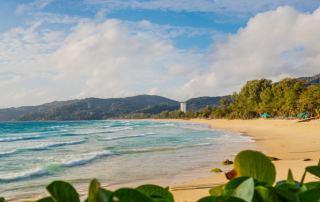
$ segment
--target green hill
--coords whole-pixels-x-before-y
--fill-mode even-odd
[[[220,104],[218,102],[221,100],[222,96],[218,96],[216,97],[205,97],[193,98],[186,101],[187,103],[187,110],[190,110],[197,111],[197,110],[205,108],[207,105],[214,106],[220,106]],[[227,95],[228,99],[231,100],[231,95]]]
[[[28,121],[51,120],[98,120],[112,118],[117,118],[124,115],[128,114],[137,110],[142,109],[150,105],[160,104],[164,104],[171,105],[178,104],[178,102],[170,99],[159,96],[149,95],[141,95],[137,96],[123,98],[110,98],[108,99],[90,98],[76,101],[76,102],[60,105],[43,112],[34,112],[25,114],[14,118],[14,121]]]
[[[0,121],[9,121],[13,119],[18,116],[29,113],[34,112],[42,112],[52,108],[53,107],[60,105],[69,103],[77,101],[78,100],[70,100],[66,101],[56,101],[36,106],[25,106],[14,108],[15,107],[10,108],[6,108],[0,109]]]
[[[136,113],[153,114],[157,114],[167,110],[171,111],[178,110],[180,106],[179,102],[159,96],[149,95],[141,95],[125,98],[111,98],[107,99],[91,98],[84,99],[62,104],[57,106],[51,107],[46,110],[38,111],[26,112],[10,119],[17,121],[33,121],[56,120],[96,120],[125,117],[123,116]],[[188,100],[187,103],[188,109],[191,109],[195,111],[199,109],[204,108],[208,105],[213,106],[219,106],[220,97],[200,97]]]
[[[166,110],[170,111],[174,111],[179,109],[180,108],[180,104],[179,103],[174,105],[163,104],[159,104],[148,106],[144,108],[133,112],[133,113],[137,113],[154,114],[158,114],[162,112],[162,111],[166,111]]]
[[[215,97],[203,97],[193,98],[186,101],[187,103],[187,110],[191,110],[196,111],[204,108],[208,105],[212,106],[210,107],[216,106],[220,106],[220,104],[218,102],[221,100],[222,96],[219,96]],[[174,111],[180,109],[180,105],[179,103],[174,105],[163,104],[159,104],[148,106],[142,109],[133,112],[131,113],[136,113],[155,114],[159,114],[163,111]],[[231,99],[231,96],[228,96],[229,99]]]
[[[316,74],[318,75],[315,75],[311,77],[300,77],[297,79],[306,79],[308,83],[314,84],[319,83],[320,85],[320,74]]]

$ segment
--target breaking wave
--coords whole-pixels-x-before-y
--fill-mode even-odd
[[[0,181],[8,181],[19,180],[31,177],[36,176],[44,175],[48,173],[48,170],[47,170],[43,168],[39,168],[31,170],[30,170],[17,173],[10,174],[2,176],[0,176]]]
[[[42,136],[38,135],[37,136],[17,137],[8,138],[4,138],[0,139],[0,142],[7,142],[20,141],[25,140],[38,139],[43,138]]]
[[[89,156],[87,157],[80,157],[67,162],[60,164],[63,166],[67,167],[71,167],[85,164],[99,157],[106,156],[115,155],[115,154],[109,151],[105,151],[101,152],[93,153],[85,156]]]

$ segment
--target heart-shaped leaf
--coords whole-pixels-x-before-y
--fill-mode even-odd
[[[254,199],[253,201],[264,202],[278,202],[282,201],[279,197],[267,188],[262,186],[259,186],[255,188]]]
[[[234,177],[245,176],[251,177],[261,182],[265,182],[271,185],[275,182],[276,172],[274,164],[272,163],[268,157],[260,152],[256,151],[248,150],[246,150],[241,152],[235,157],[234,164],[234,170],[236,174],[236,176]]]
[[[320,177],[320,166],[310,166],[306,168],[306,171],[318,177]]]
[[[35,202],[56,202],[51,198],[53,197],[46,197],[41,199],[40,199]]]
[[[320,181],[316,182],[312,182],[306,183],[304,184],[308,190],[315,188],[320,188]]]
[[[268,188],[271,192],[275,194],[281,199],[287,202],[298,202],[298,200],[297,196],[293,193],[287,190],[282,189],[275,187],[268,187]]]
[[[233,194],[234,197],[237,197],[242,199],[247,202],[251,202],[253,198],[254,192],[254,180],[251,178],[249,178],[241,183],[235,190]]]
[[[224,193],[223,187],[226,185],[218,185],[220,186],[216,186],[210,189],[209,192],[211,196],[218,196]]]
[[[205,197],[197,201],[198,202],[245,202],[244,200],[236,197],[228,196],[207,196],[209,197]]]
[[[303,192],[299,194],[298,195],[300,202],[319,202],[320,200],[320,188],[316,188],[318,189],[313,189]]]
[[[244,177],[241,177],[235,178],[229,181],[224,187],[224,193],[229,196],[232,196],[234,192],[234,191],[241,183],[250,178],[251,177],[242,176]]]
[[[90,185],[88,193],[88,202],[97,202],[98,197],[99,193],[100,183],[98,180],[94,179],[93,179],[90,184]]]
[[[112,194],[109,198],[109,200],[110,202],[114,202],[114,197],[118,198],[120,202],[153,202],[152,198],[149,197],[143,194],[137,190],[129,188],[121,188],[112,193],[114,194]]]
[[[78,195],[78,194],[71,184],[68,183],[63,181],[54,181],[46,187],[46,188],[55,202],[80,202]]]
[[[158,198],[160,197],[164,199],[168,202],[174,202],[174,200],[173,196],[169,191],[162,187],[155,185],[143,185],[136,188],[136,190],[137,190],[145,195],[150,197],[153,198]]]

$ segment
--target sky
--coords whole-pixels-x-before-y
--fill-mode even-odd
[[[0,0],[0,108],[38,105],[57,100],[81,99],[90,97],[105,98],[125,97],[143,94],[158,95],[179,101],[184,101],[195,97],[228,95],[239,91],[248,80],[266,78],[275,81],[288,77],[312,76],[320,73],[320,0],[154,0],[12,0],[8,1]]]

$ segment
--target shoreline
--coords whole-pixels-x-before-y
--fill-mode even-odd
[[[305,167],[312,165],[316,165],[320,156],[320,136],[318,137],[320,126],[320,121],[315,121],[299,123],[295,123],[295,121],[289,120],[228,120],[216,119],[212,120],[200,119],[180,120],[182,119],[147,119],[147,121],[160,121],[183,122],[205,124],[209,124],[211,128],[227,130],[240,135],[251,136],[255,142],[251,143],[261,148],[270,156],[282,159],[278,161],[273,161],[276,167],[277,173],[276,181],[285,180],[287,176],[288,169],[291,168],[295,180],[300,181]],[[209,188],[195,189],[190,189],[190,186],[209,185],[217,185],[228,181],[223,173],[215,173],[209,172],[212,168],[207,171],[210,176],[200,178],[187,182],[170,186],[170,189],[174,196],[176,202],[194,202],[201,198],[209,195]],[[142,184],[156,184],[162,186],[166,186],[171,184],[172,179],[148,179],[132,182],[122,183],[105,186],[106,189],[114,190],[121,187],[136,187]],[[83,201],[86,198],[87,192],[86,188],[78,191]],[[224,166],[220,165],[218,166],[222,171],[232,170],[232,165]],[[314,176],[307,174],[305,181],[316,181]],[[180,187],[188,188],[185,190],[175,190]],[[24,199],[10,200],[11,201],[21,201]],[[312,159],[309,161],[302,161],[307,158]]]
[[[320,131],[320,121],[314,120],[316,121],[297,123],[293,120],[264,120],[260,119],[256,120],[230,120],[216,119],[212,120],[200,119],[181,120],[175,119],[165,119],[168,121],[182,122],[210,124],[213,129],[222,129],[237,133],[246,133],[253,137],[254,144],[265,149],[268,155],[282,160],[272,162],[275,164],[277,174],[276,181],[286,180],[289,167],[291,169],[295,180],[300,181],[301,178],[304,172],[305,167],[313,165],[317,165],[320,157]],[[172,191],[176,201],[179,202],[194,202],[201,198],[209,195],[209,188],[204,189],[197,189],[181,191]],[[228,182],[223,172],[221,173],[207,178],[197,180],[190,183],[182,184],[185,186],[204,184],[220,183],[224,183]],[[316,181],[320,179],[308,173],[307,174],[304,182]],[[311,159],[308,161],[303,161],[306,159]],[[220,165],[220,169],[224,167]]]

